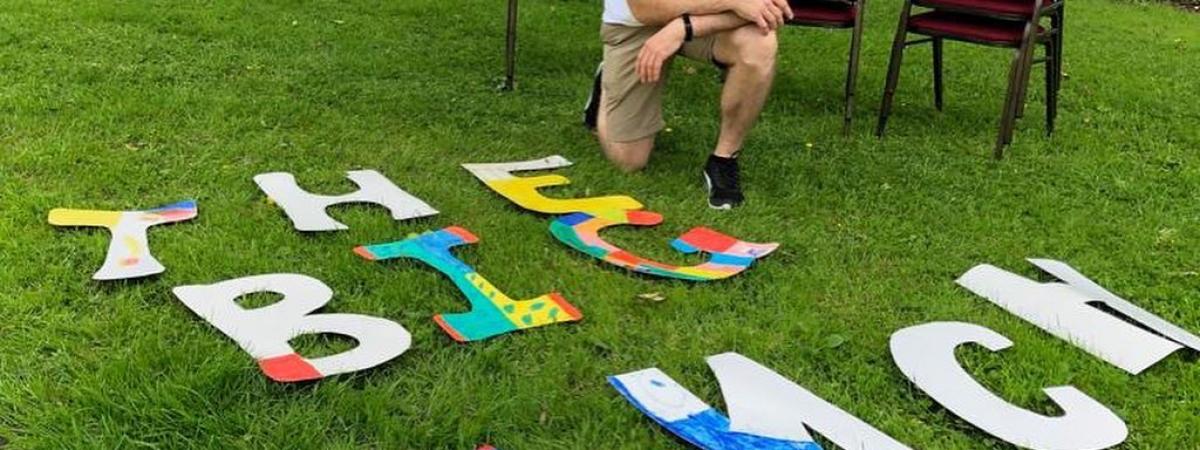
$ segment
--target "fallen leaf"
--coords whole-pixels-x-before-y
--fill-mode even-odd
[[[834,349],[839,347],[843,345],[847,340],[845,337],[839,334],[833,334],[825,338],[823,344],[825,348],[830,349]]]
[[[657,302],[661,302],[667,299],[660,292],[652,292],[648,293],[637,294],[637,298],[650,301]]]
[[[1160,245],[1167,244],[1173,244],[1176,240],[1178,234],[1178,230],[1173,228],[1164,228],[1159,230],[1155,242]]]

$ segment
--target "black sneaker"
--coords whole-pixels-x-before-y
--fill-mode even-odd
[[[583,114],[583,125],[589,130],[596,131],[597,127],[597,120],[601,99],[601,92],[603,63],[601,63],[596,70],[590,95],[585,107]]]
[[[714,209],[720,209],[727,210],[739,205],[743,202],[744,198],[739,185],[739,171],[737,158],[725,158],[710,154],[703,171],[703,175],[709,198],[709,206]]]

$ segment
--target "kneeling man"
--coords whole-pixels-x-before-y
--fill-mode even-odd
[[[721,98],[721,126],[717,143],[702,172],[712,209],[729,209],[744,201],[739,184],[737,156],[749,131],[755,123],[769,93],[774,75],[777,44],[775,30],[793,15],[786,0],[606,0],[601,33],[604,44],[603,62],[597,73],[584,117],[585,125],[595,130],[606,156],[622,170],[635,171],[645,166],[653,149],[656,134],[664,127],[661,105],[666,75],[671,61],[676,54],[714,65],[725,73]]]

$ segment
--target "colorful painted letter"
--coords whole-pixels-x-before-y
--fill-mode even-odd
[[[147,231],[150,226],[189,220],[197,216],[198,212],[196,201],[188,200],[145,211],[99,211],[93,210],[55,209],[49,212],[48,220],[50,224],[58,226],[87,226],[108,228],[112,236],[104,264],[92,277],[96,280],[113,280],[137,278],[162,273],[166,268],[152,255],[148,244]]]
[[[295,382],[318,379],[337,374],[364,370],[384,363],[404,353],[411,346],[411,336],[407,330],[395,322],[375,317],[353,314],[309,314],[325,305],[332,299],[333,291],[320,280],[297,274],[270,274],[229,280],[209,285],[180,286],[173,289],[173,293],[191,310],[230,337],[245,351],[255,358],[264,374],[277,382]],[[311,359],[300,356],[288,343],[297,336],[321,333],[344,335],[357,341],[357,347],[338,354]],[[283,299],[270,305],[248,310],[236,303],[239,297],[258,292],[282,293]]]
[[[1056,417],[1045,416],[1013,405],[978,383],[956,360],[955,349],[961,344],[976,343],[992,351],[999,351],[1011,346],[1013,342],[986,327],[960,322],[932,322],[899,330],[892,335],[890,345],[893,360],[902,373],[920,389],[953,413],[993,436],[1020,447],[1043,450],[1079,450],[1102,449],[1118,445],[1126,439],[1128,432],[1126,424],[1108,408],[1072,386],[1055,387],[1042,390],[1066,413]]]
[[[707,450],[750,449],[795,450],[817,450],[821,448],[807,431],[806,425],[845,449],[888,450],[909,450],[906,446],[767,368],[739,354],[726,353],[707,358],[708,364],[717,377],[729,412],[728,419],[658,369],[652,368],[607,378],[617,391],[642,412],[673,433],[697,447]]]
[[[1200,348],[1200,338],[1152,314],[1113,294],[1090,280],[1065,263],[1053,260],[1031,259],[1030,262],[1065,282],[1040,283],[987,264],[974,267],[958,279],[959,284],[1029,322],[1132,374],[1138,374],[1180,348],[1179,342],[1194,349]],[[1104,304],[1167,338],[1153,334],[1090,305],[1094,302]]]
[[[551,223],[550,230],[557,239],[570,247],[607,262],[637,272],[656,276],[696,281],[709,281],[731,277],[747,269],[757,259],[765,256],[778,248],[778,243],[760,244],[745,242],[710,229],[701,227],[694,228],[672,242],[672,247],[686,254],[701,252],[710,254],[709,261],[695,266],[681,267],[655,262],[633,254],[604,241],[599,235],[600,230],[608,226],[623,225],[653,226],[662,222],[662,216],[656,213],[644,211],[625,211],[609,210],[593,214],[577,213],[557,218]]]
[[[435,215],[437,211],[421,200],[400,189],[381,174],[372,170],[347,171],[347,177],[359,187],[358,191],[338,196],[331,196],[312,194],[300,188],[292,174],[283,172],[268,173],[255,176],[254,180],[263,192],[281,207],[298,231],[320,231],[345,230],[349,227],[335,220],[326,213],[325,209],[330,206],[345,203],[372,203],[383,206],[390,210],[393,219],[398,221],[413,218]]]
[[[563,214],[577,212],[590,212],[614,209],[619,210],[632,210],[641,209],[643,205],[636,200],[627,196],[612,196],[578,199],[551,199],[539,194],[537,188],[564,185],[570,182],[567,178],[557,175],[549,175],[534,177],[516,177],[512,173],[518,171],[545,170],[570,166],[571,162],[560,156],[555,155],[544,159],[519,162],[484,164],[463,164],[462,166],[483,182],[490,188],[525,209],[548,214]]]
[[[357,247],[354,252],[371,261],[399,258],[414,258],[432,266],[450,278],[467,298],[472,308],[468,313],[439,314],[434,317],[439,326],[455,340],[461,342],[476,341],[518,330],[563,322],[579,321],[582,317],[581,312],[559,294],[552,293],[528,300],[514,300],[500,291],[472,268],[453,255],[450,248],[460,245],[477,243],[478,238],[465,229],[458,227],[450,227],[438,231],[425,233],[402,241]]]

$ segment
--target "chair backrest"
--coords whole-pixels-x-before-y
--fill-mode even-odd
[[[861,28],[860,11],[867,0],[787,0],[795,16],[788,23],[792,25],[841,28]]]
[[[911,0],[915,5],[934,9],[997,19],[1025,21],[1031,20],[1039,12],[1044,12],[1050,9],[1060,6],[1063,0]]]
[[[803,6],[807,4],[831,4],[854,5],[861,2],[859,0],[788,0],[788,4],[794,6]]]

